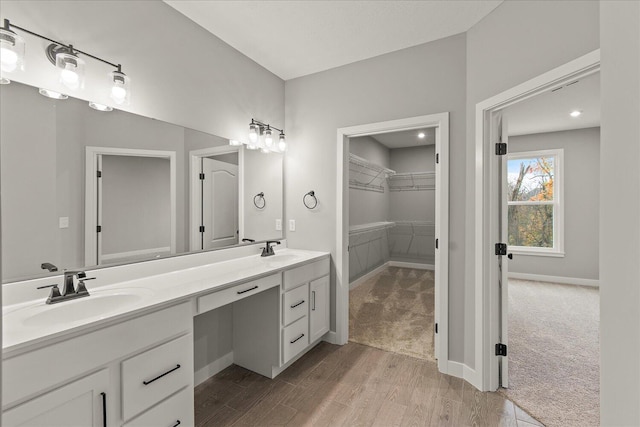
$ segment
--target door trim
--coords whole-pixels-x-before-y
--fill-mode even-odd
[[[475,195],[474,203],[475,224],[475,273],[473,278],[475,286],[475,367],[476,377],[470,382],[483,391],[495,391],[498,387],[498,367],[497,358],[492,351],[497,341],[499,327],[497,317],[499,296],[497,286],[490,286],[497,281],[498,271],[496,259],[491,250],[493,244],[498,241],[497,186],[497,162],[491,146],[490,135],[492,113],[551,89],[564,85],[570,80],[583,77],[598,72],[600,68],[600,50],[598,49],[485,100],[476,105],[475,114]]]
[[[438,368],[441,372],[448,373],[448,320],[449,210],[449,112],[434,114],[341,128],[337,129],[337,180],[336,215],[337,219],[336,230],[336,332],[333,338],[336,344],[346,344],[349,336],[349,268],[348,245],[349,212],[348,185],[349,138],[353,137],[430,127],[436,128],[436,150],[440,155],[440,161],[436,166],[436,236],[439,240],[439,248],[436,252],[435,309],[435,320],[438,324],[437,347]]]
[[[193,224],[200,224],[200,216],[202,201],[199,191],[200,181],[199,177],[200,169],[200,158],[232,153],[238,153],[238,213],[239,243],[244,236],[244,206],[243,202],[244,198],[244,147],[226,145],[196,150],[189,151],[189,233],[189,251],[196,251],[202,250],[200,247],[200,233]]]
[[[99,239],[96,231],[98,211],[97,206],[99,196],[97,189],[98,183],[97,172],[100,166],[99,162],[100,156],[105,155],[162,158],[169,160],[170,164],[170,229],[170,253],[175,255],[177,242],[176,234],[177,210],[176,186],[177,168],[176,160],[177,156],[175,151],[150,150],[87,146],[85,152],[85,259],[85,266],[95,266],[99,252],[98,247]]]

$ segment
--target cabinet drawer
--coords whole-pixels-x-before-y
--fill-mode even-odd
[[[308,313],[309,286],[306,284],[304,285],[289,291],[283,295],[284,302],[283,303],[283,325],[285,326],[302,317]]]
[[[205,295],[197,299],[198,310],[198,314],[206,312],[220,307],[271,288],[281,285],[281,273],[273,275],[238,285]]]
[[[158,405],[126,424],[122,427],[145,427],[154,426],[162,427],[185,426],[194,426],[193,393],[192,388],[188,387],[178,393],[170,397]]]
[[[192,335],[188,334],[138,355],[122,362],[122,385],[123,419],[127,420],[141,412],[184,387],[192,384],[191,377],[193,376]]]
[[[291,289],[301,284],[323,276],[329,274],[329,258],[324,258],[324,259],[300,266],[284,272],[284,289],[287,290]]]
[[[282,353],[283,355],[283,364],[288,362],[292,358],[306,348],[309,342],[308,335],[308,328],[309,324],[307,315],[283,329],[283,339],[282,343],[283,349]]]

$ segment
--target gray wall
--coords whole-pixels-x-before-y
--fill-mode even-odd
[[[530,79],[599,48],[599,4],[594,1],[560,1],[550,2],[528,1],[506,1],[467,32],[466,79],[467,133],[466,170],[475,171],[475,112],[476,104]],[[464,331],[464,363],[474,368],[475,334],[475,290],[474,273],[475,223],[474,198],[475,174],[467,174],[466,179],[466,223],[465,250],[467,262],[465,266],[464,307],[465,316]]]
[[[509,261],[509,272],[599,280],[599,213],[600,199],[599,182],[600,128],[584,129],[509,137],[509,152],[514,153],[537,150],[564,149],[564,242],[565,256],[561,258],[515,254],[513,260]]]
[[[385,189],[383,193],[356,188],[349,188],[349,200],[350,204],[349,221],[349,226],[389,220],[389,192],[387,186],[386,180],[382,180],[382,184]],[[369,136],[363,136],[365,137],[351,138],[350,143],[350,152],[371,162],[386,168],[390,168],[389,164],[390,152],[388,148]]]
[[[118,254],[126,252],[170,247],[171,239],[170,160],[161,158],[103,155],[102,160],[102,255]]]
[[[268,239],[279,238],[283,235],[283,231],[276,230],[276,219],[283,219],[283,156],[275,153],[264,154],[257,150],[247,150],[244,157],[245,175],[243,204],[245,209],[244,215],[245,219],[244,237],[259,241]],[[263,209],[256,208],[254,204],[254,198],[260,192],[264,193],[266,204]],[[286,226],[283,221],[283,230]]]
[[[465,122],[466,44],[462,34],[319,73],[286,81],[287,133],[292,142],[285,161],[287,179],[285,184],[286,216],[297,220],[297,231],[286,235],[292,247],[330,251],[336,257],[336,170],[337,158],[336,129],[341,127],[450,111],[450,156],[457,161],[451,163],[450,301],[450,358],[463,361],[464,321],[464,271],[460,266],[464,265],[465,149]],[[315,189],[320,201],[319,209],[309,211],[302,206],[299,198],[311,188]],[[332,278],[331,296],[335,299],[335,278]],[[332,329],[335,330],[335,308],[332,307]]]
[[[640,2],[604,1],[600,3],[601,48],[602,52],[601,75],[602,110],[601,117],[601,152],[600,159],[601,181],[600,240],[602,248],[600,262],[600,329],[601,363],[600,370],[601,422],[602,426],[640,426],[640,257],[640,143],[640,34]],[[623,194],[619,190],[622,178],[625,186]]]

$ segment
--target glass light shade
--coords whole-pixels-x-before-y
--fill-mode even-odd
[[[89,107],[98,111],[107,112],[113,111],[113,108],[110,106],[93,102],[89,102]]]
[[[272,132],[270,128],[267,128],[264,133],[264,142],[266,147],[271,147],[273,144]]]
[[[233,146],[241,146],[242,144],[241,142],[237,140],[231,139],[229,142],[230,145]]]
[[[39,91],[40,94],[46,97],[54,99],[63,100],[68,99],[68,95],[42,88],[40,88]]]
[[[284,153],[287,149],[287,144],[286,142],[284,133],[281,133],[279,137],[278,148],[279,151]]]
[[[250,123],[249,138],[250,142],[255,143],[258,141],[258,127],[257,125],[252,123],[251,125]]]
[[[60,82],[66,87],[72,90],[75,90],[84,88],[85,72],[85,62],[75,54],[69,53],[58,53],[56,56],[56,66],[59,70],[60,74]]]
[[[109,79],[111,87],[110,92],[110,97],[116,104],[121,105],[129,105],[130,101],[131,89],[131,83],[130,78],[123,73],[119,71],[112,71],[109,75]]]
[[[0,28],[0,70],[4,73],[11,73],[16,71],[20,71],[24,69],[24,59],[25,47],[24,40],[18,35],[12,31],[4,28]]]

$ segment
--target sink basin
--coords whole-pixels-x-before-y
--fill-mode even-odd
[[[265,261],[270,264],[280,264],[297,261],[298,260],[302,258],[298,255],[294,254],[277,254],[275,255],[261,258]]]
[[[13,312],[5,316],[4,321],[9,322],[16,321],[29,328],[60,324],[68,324],[74,322],[80,322],[90,319],[98,319],[137,303],[147,296],[153,295],[152,291],[145,289],[119,289],[108,291],[95,291],[90,296],[50,305],[40,303]]]

